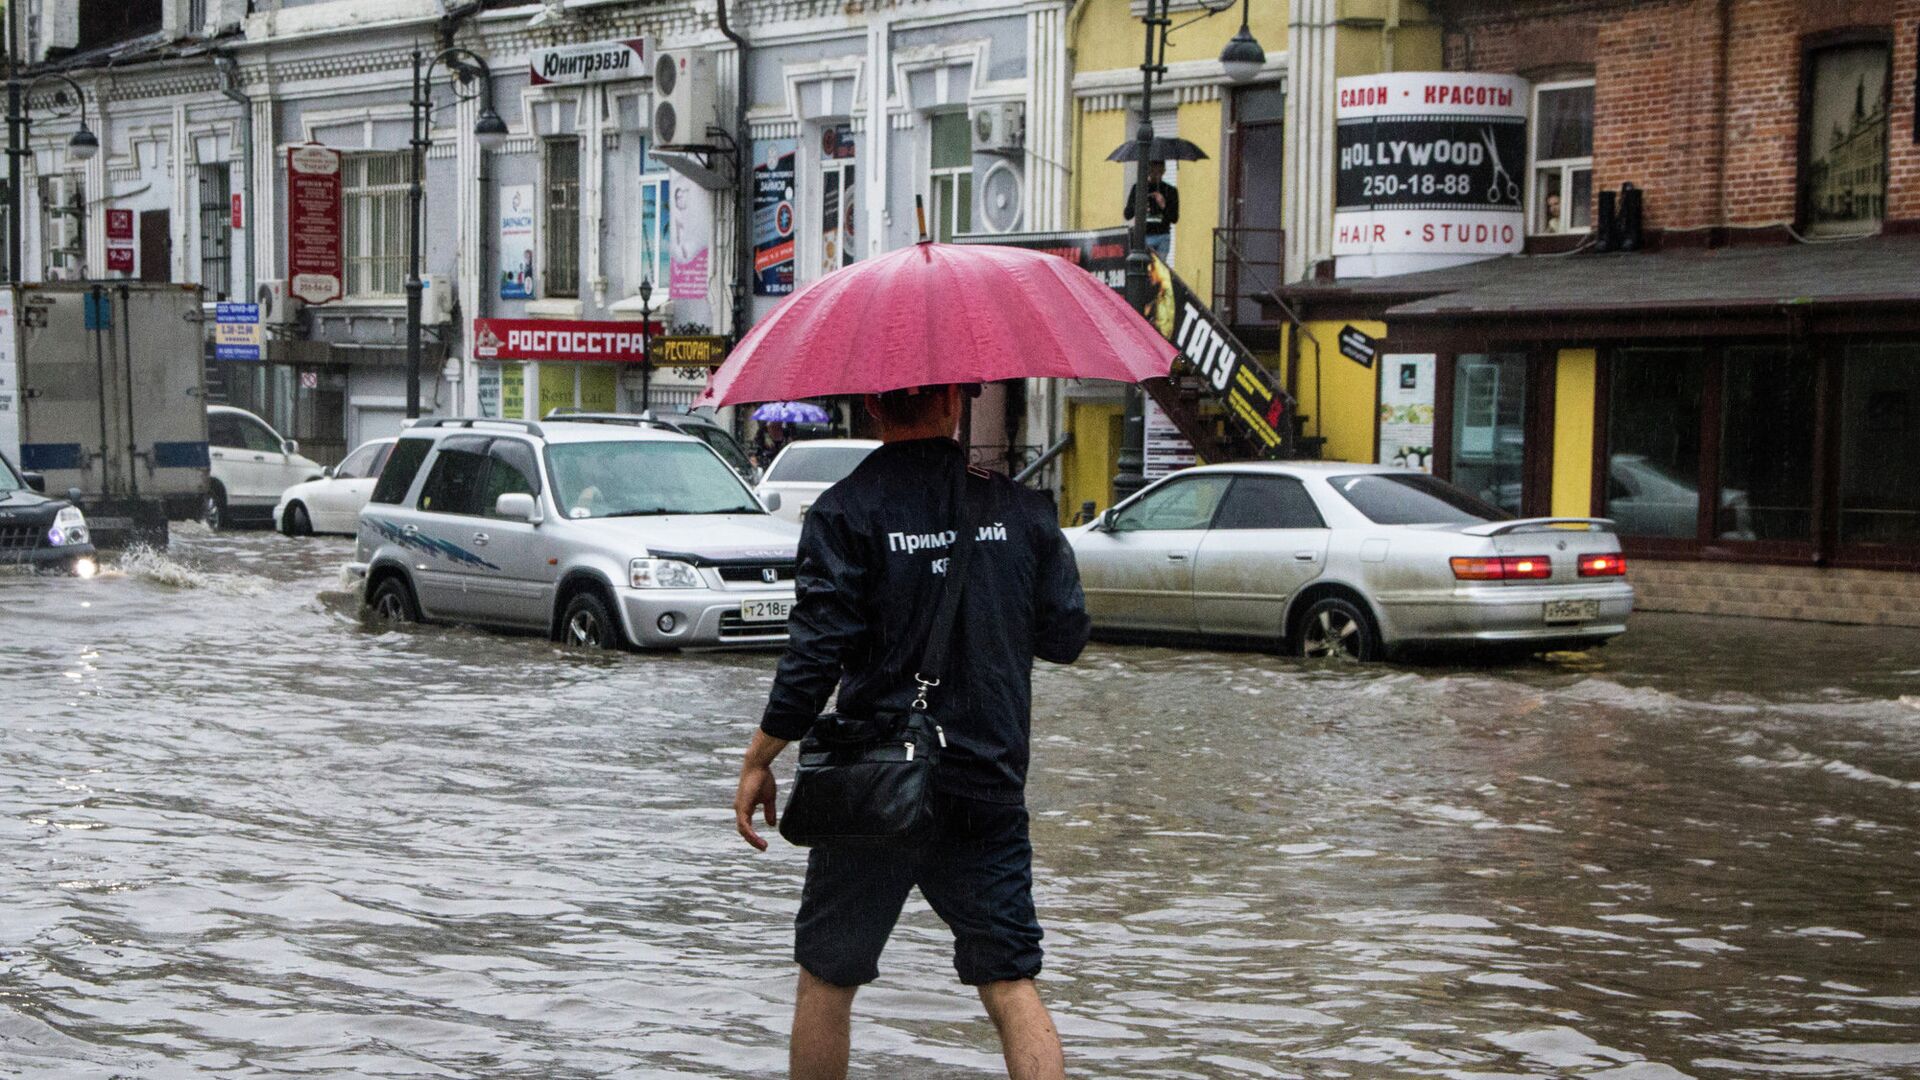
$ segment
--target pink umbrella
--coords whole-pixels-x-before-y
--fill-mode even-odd
[[[987,245],[954,245],[923,242],[833,272],[798,291],[752,328],[710,379],[699,405],[721,405],[881,392],[915,386],[1025,378],[1105,379],[1130,383],[1167,376],[1177,350],[1105,283],[1063,258],[1033,250]]]

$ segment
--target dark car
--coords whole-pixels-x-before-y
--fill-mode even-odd
[[[65,567],[81,572],[90,572],[95,551],[83,512],[71,499],[46,497],[43,478],[37,473],[21,473],[4,455],[0,455],[0,564]]]
[[[576,422],[626,424],[650,426],[689,435],[705,443],[749,485],[757,483],[760,474],[743,448],[731,432],[708,416],[692,413],[645,410],[634,413],[608,413],[577,411],[565,408],[551,411],[545,419]]]

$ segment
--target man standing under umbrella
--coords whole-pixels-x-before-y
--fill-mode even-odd
[[[1164,181],[1165,163],[1154,159],[1147,164],[1148,185],[1145,236],[1147,247],[1170,265],[1170,229],[1179,220],[1179,195],[1176,187]],[[1124,214],[1126,220],[1133,221],[1138,182],[1134,188],[1130,188],[1126,198]]]
[[[796,957],[801,967],[790,1053],[791,1075],[799,1080],[843,1080],[848,1070],[851,1007],[857,988],[877,977],[877,960],[914,885],[955,934],[954,964],[962,982],[976,987],[998,1032],[1010,1078],[1052,1080],[1065,1076],[1060,1039],[1032,981],[1041,969],[1041,935],[1032,899],[1031,851],[1024,797],[1028,757],[1032,660],[1071,663],[1084,647],[1090,629],[1076,567],[1049,498],[997,476],[966,470],[967,516],[950,503],[964,453],[952,438],[968,388],[949,385],[868,396],[884,445],[811,506],[800,543],[790,638],[759,730],[747,750],[734,806],[739,834],[763,851],[753,818],[776,824],[773,762],[789,741],[805,736],[838,684],[838,710],[846,715],[909,707],[912,669],[942,593],[956,521],[981,522],[970,556],[943,688],[946,744],[935,773],[937,835],[924,846],[908,850],[827,846],[812,849],[796,927]]]

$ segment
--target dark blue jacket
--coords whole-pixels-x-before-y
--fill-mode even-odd
[[[761,727],[768,735],[791,741],[805,735],[838,683],[838,711],[851,716],[907,708],[916,692],[913,676],[936,609],[947,566],[949,533],[958,520],[950,503],[962,451],[949,439],[884,444],[811,506],[804,523],[796,573],[797,603],[790,622],[790,643],[781,661]],[[1079,655],[1091,631],[1076,565],[1049,498],[1000,476],[969,471],[968,496],[975,511],[974,547],[946,673],[929,698],[948,741],[936,785],[949,793],[1002,802],[1021,801],[1027,771],[1033,658],[1068,664]]]

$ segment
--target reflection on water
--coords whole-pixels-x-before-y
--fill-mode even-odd
[[[1051,1000],[1078,1075],[1120,1077],[1920,1077],[1920,831],[1920,634],[1647,616],[1610,651],[1522,668],[1327,669],[1262,655],[1108,647],[1038,677],[1033,807]],[[771,655],[572,658],[537,640],[442,628],[377,633],[361,626],[338,582],[346,542],[199,534],[89,580],[0,575],[6,690],[0,761],[0,1075],[769,1076],[783,1070],[791,927],[803,857],[784,845],[756,857],[733,837],[725,803],[775,661]],[[986,1075],[1000,1064],[978,1003],[952,983],[946,931],[916,903],[859,1003],[859,1062],[912,1078]]]

